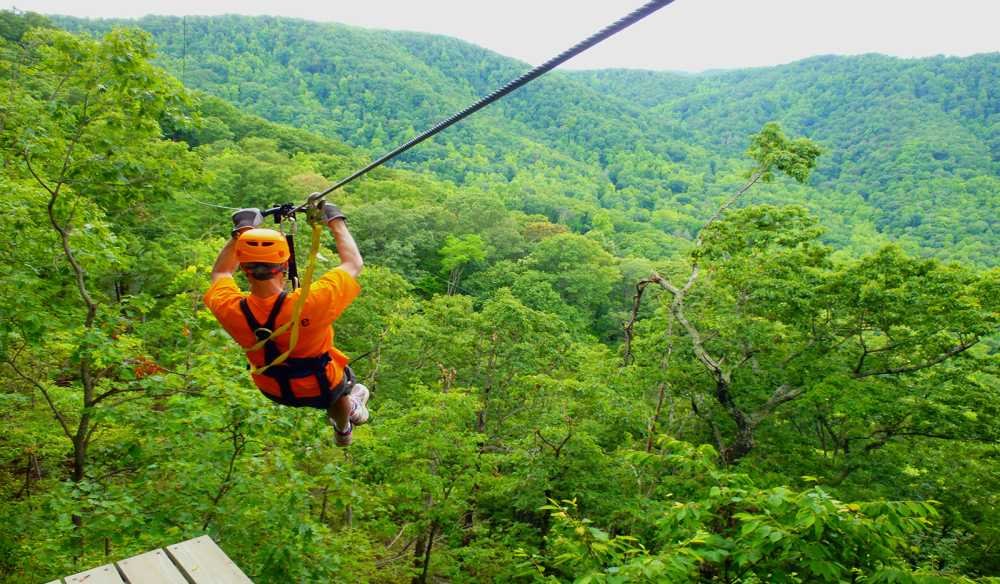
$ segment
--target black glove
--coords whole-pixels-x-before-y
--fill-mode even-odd
[[[346,217],[337,205],[328,202],[324,202],[322,209],[325,221],[329,224],[332,221],[336,219],[343,219],[346,223]]]
[[[244,231],[259,226],[263,221],[263,217],[260,210],[256,208],[245,208],[237,211],[233,213],[232,218],[234,228],[231,233],[234,238]]]

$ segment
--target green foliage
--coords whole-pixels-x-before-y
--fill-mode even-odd
[[[659,530],[673,534],[676,539],[661,540],[649,548],[632,536],[614,536],[573,515],[573,501],[550,506],[557,523],[552,540],[552,558],[532,558],[533,573],[545,573],[545,563],[551,563],[554,573],[573,574],[573,582],[732,582],[840,582],[860,578],[889,582],[915,582],[923,580],[907,565],[908,537],[925,529],[937,512],[931,504],[917,502],[841,503],[819,488],[796,492],[782,487],[761,491],[739,477],[716,476],[719,486],[710,487],[707,499],[677,503],[659,522]]]
[[[620,277],[614,258],[601,248],[599,244],[588,238],[571,234],[560,234],[542,241],[525,260],[525,267],[542,275],[560,295],[566,303],[579,309],[594,314],[606,306],[613,286]]]
[[[457,288],[463,272],[469,265],[476,264],[484,261],[487,255],[486,244],[478,234],[468,234],[458,237],[449,234],[445,239],[444,245],[439,251],[443,271],[448,274],[449,292],[454,292]]]
[[[52,26],[50,20],[44,16],[33,12],[22,13],[14,10],[2,10],[0,13],[0,37],[8,41],[17,42],[21,41],[25,33],[30,30],[36,28],[48,28]]]
[[[609,534],[578,514],[576,500],[553,502],[545,507],[557,521],[545,555],[521,553],[527,560],[520,567],[538,581],[649,582],[837,582],[861,578],[877,581],[918,581],[908,562],[910,536],[924,531],[938,514],[933,504],[922,502],[841,503],[818,486],[797,492],[785,487],[761,489],[745,476],[717,470],[713,451],[664,438],[662,454],[628,453],[625,458],[644,473],[660,468],[671,468],[658,487],[667,499],[657,502],[663,513],[643,519],[652,528],[647,538]],[[690,490],[696,483],[702,488]]]
[[[763,182],[771,182],[774,178],[772,167],[791,177],[798,183],[805,183],[815,166],[817,157],[821,154],[821,149],[816,144],[805,138],[789,140],[776,122],[770,122],[764,125],[763,129],[752,137],[747,155],[756,162]]]
[[[679,242],[648,226],[648,214],[668,210],[698,225],[709,218],[743,173],[742,158],[751,136],[765,128],[757,140],[783,146],[779,170],[798,182],[807,180],[801,164],[815,157],[814,142],[824,151],[806,190],[781,181],[758,191],[758,201],[772,204],[803,203],[822,219],[828,243],[857,252],[870,251],[886,240],[898,241],[926,256],[995,265],[998,170],[1000,158],[997,97],[985,89],[998,85],[997,55],[986,54],[964,59],[899,60],[875,55],[815,58],[785,66],[691,76],[639,71],[553,72],[405,155],[396,165],[432,172],[453,182],[492,190],[512,207],[587,231],[592,213],[583,202],[626,212],[614,238],[624,254],[639,247],[646,258],[654,247],[676,249]],[[527,70],[529,66],[453,39],[413,33],[392,33],[292,20],[229,16],[210,18],[147,17],[136,21],[85,21],[61,18],[56,22],[71,29],[101,33],[116,25],[137,25],[153,34],[162,49],[161,63],[189,84],[271,120],[296,125],[381,153]],[[787,139],[766,128],[773,121],[801,138]],[[684,238],[672,225],[665,233]]]
[[[675,78],[664,73],[601,72],[550,76],[337,194],[366,260],[361,295],[336,323],[337,344],[372,391],[373,422],[358,429],[350,451],[337,450],[321,413],[273,406],[252,389],[241,354],[201,304],[213,259],[228,235],[227,208],[296,201],[523,68],[453,39],[238,17],[140,20],[160,46],[156,58],[149,34],[114,28],[113,23],[56,22],[106,31],[100,39],[50,29],[33,14],[0,13],[0,191],[6,204],[0,234],[0,579],[15,583],[43,581],[208,532],[256,582],[685,582],[982,581],[998,574],[998,271],[919,257],[928,254],[990,263],[995,179],[981,145],[992,138],[988,96],[973,95],[970,78],[990,79],[990,57],[904,64],[863,57],[757,73],[806,97],[784,104],[751,73]],[[867,105],[863,119],[839,105],[837,89],[861,77],[871,100],[899,105],[892,82],[920,93],[904,100],[927,122],[895,128]],[[695,264],[698,276],[680,303],[690,330],[678,319],[673,294],[649,285],[622,364],[621,322],[628,320],[637,282],[653,272],[682,284]],[[702,230],[707,218],[745,184],[745,170],[774,174]],[[851,143],[839,125],[868,121],[893,131],[891,149],[877,129]],[[190,92],[152,62],[215,96]],[[257,118],[248,111],[317,131],[326,137]],[[336,266],[332,247],[322,248],[320,270]],[[811,77],[837,71],[833,90]],[[751,438],[740,457],[733,454],[742,432]]]

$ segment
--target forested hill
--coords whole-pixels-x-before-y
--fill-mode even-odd
[[[825,148],[808,192],[784,186],[761,193],[760,201],[807,203],[828,229],[827,242],[860,252],[891,238],[918,247],[933,256],[995,265],[999,238],[997,193],[1000,186],[1000,54],[969,57],[903,60],[879,56],[813,58],[787,66],[697,75],[633,71],[555,72],[406,156],[404,163],[462,184],[506,185],[515,196],[537,196],[536,209],[587,230],[590,219],[554,194],[601,204],[618,224],[655,219],[666,232],[685,234],[706,218],[734,183],[747,136],[772,119]],[[227,16],[204,18],[147,17],[136,21],[58,20],[67,29],[100,32],[118,25],[139,26],[152,33],[160,48],[160,61],[186,84],[221,97],[269,119],[310,129],[380,153],[527,69],[527,65],[454,39],[422,34],[379,31],[286,19]],[[540,185],[550,196],[538,197],[532,185]]]
[[[364,258],[360,295],[335,319],[335,340],[371,393],[371,422],[357,429],[350,449],[337,448],[324,411],[276,406],[253,387],[244,353],[203,303],[212,278],[227,270],[233,209],[299,200],[363,165],[371,156],[520,72],[523,65],[450,39],[272,19],[143,19],[149,31],[63,19],[71,34],[36,14],[0,11],[0,321],[0,583],[38,584],[206,533],[258,584],[570,582],[699,584],[853,582],[996,584],[1000,567],[1000,268],[994,264],[997,178],[988,145],[995,117],[968,104],[990,104],[995,84],[971,83],[994,75],[997,58],[901,62],[877,57],[815,60],[769,70],[686,77],[640,72],[561,73],[545,78],[416,149],[399,166],[379,168],[333,195]],[[317,273],[336,268],[340,254],[330,233],[322,233]],[[952,101],[925,78],[953,82]],[[297,242],[301,271],[306,259],[302,222]]]

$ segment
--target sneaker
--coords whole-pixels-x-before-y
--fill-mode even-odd
[[[360,426],[368,422],[370,415],[366,405],[370,396],[370,392],[367,387],[357,382],[352,388],[349,395],[352,403],[352,409],[349,416],[352,425]]]
[[[334,442],[337,447],[346,447],[351,445],[353,440],[353,430],[354,424],[349,422],[347,430],[342,432],[337,426],[334,420],[328,417],[328,419],[334,431]]]

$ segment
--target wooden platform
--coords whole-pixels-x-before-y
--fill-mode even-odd
[[[155,550],[82,572],[47,584],[254,584],[225,554],[209,536],[203,536]]]

